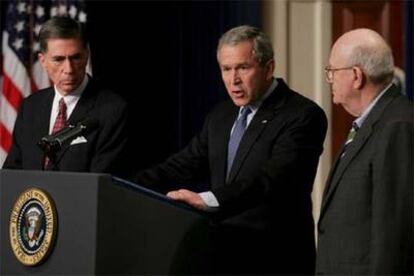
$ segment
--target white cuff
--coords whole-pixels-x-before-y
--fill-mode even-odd
[[[199,193],[200,196],[204,202],[208,207],[213,207],[215,208],[219,207],[219,201],[218,203],[217,199],[211,191],[209,191],[205,192]]]

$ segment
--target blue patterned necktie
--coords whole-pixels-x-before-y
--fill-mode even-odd
[[[347,137],[347,139],[343,147],[342,154],[341,153],[341,158],[343,158],[345,154],[347,149],[351,144],[356,134],[356,133],[359,129],[358,125],[354,122],[353,121],[352,127]]]
[[[227,172],[227,178],[231,170],[232,166],[240,141],[241,140],[246,128],[247,122],[247,117],[251,112],[252,111],[249,107],[245,107],[241,109],[240,116],[239,116],[235,123],[234,128],[229,141],[228,148]]]

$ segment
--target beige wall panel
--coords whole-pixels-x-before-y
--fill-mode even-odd
[[[285,78],[291,87],[319,104],[324,110],[329,119],[331,116],[331,99],[329,88],[324,80],[324,73],[323,69],[327,61],[331,44],[331,2],[324,0],[282,0],[278,1],[263,1],[264,21],[264,29],[270,35],[275,47],[276,53],[276,62],[277,66],[276,75]],[[324,186],[331,164],[330,147],[331,135],[329,127],[324,146],[324,152],[320,161],[312,195],[315,221],[319,218],[320,207]]]

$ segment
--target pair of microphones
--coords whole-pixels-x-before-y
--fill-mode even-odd
[[[59,131],[53,134],[47,135],[41,138],[41,140],[37,143],[40,148],[46,153],[55,153],[62,149],[62,147],[72,142],[77,137],[85,135],[99,126],[99,121],[95,118],[87,118],[83,120],[73,124],[69,124],[65,127]]]

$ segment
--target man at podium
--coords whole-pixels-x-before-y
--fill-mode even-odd
[[[118,169],[114,167],[121,163],[116,161],[121,156],[126,143],[126,102],[114,93],[102,87],[90,76],[86,72],[89,55],[88,44],[84,26],[80,23],[68,17],[55,17],[44,23],[39,34],[39,41],[40,47],[39,60],[53,83],[53,86],[39,91],[24,99],[19,109],[12,137],[12,146],[2,168],[11,169],[47,170],[108,173],[118,174]]]
[[[327,122],[324,112],[312,101],[291,90],[282,79],[273,78],[275,65],[273,49],[269,37],[254,26],[239,26],[228,31],[219,39],[217,57],[224,83],[231,100],[218,105],[208,116],[201,132],[181,151],[157,166],[137,173],[134,180],[139,184],[168,193],[169,198],[187,203],[201,210],[210,211],[217,224],[214,233],[214,262],[213,273],[224,274],[313,274],[315,257],[314,227],[310,196],[318,162],[326,132]],[[197,194],[191,184],[203,179],[209,182],[208,190]],[[177,189],[170,183],[180,183],[191,189]]]

